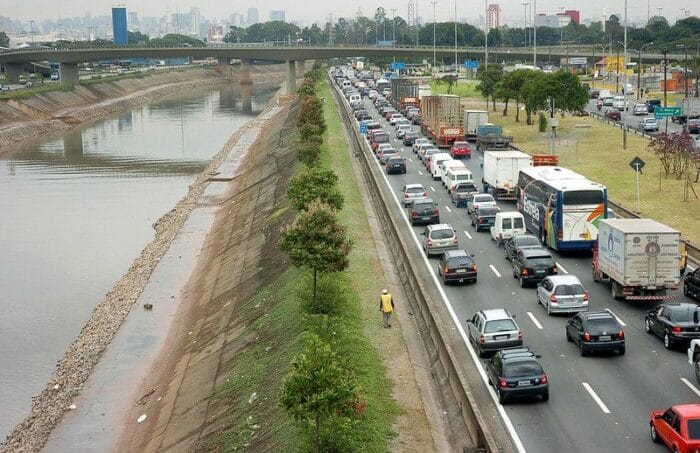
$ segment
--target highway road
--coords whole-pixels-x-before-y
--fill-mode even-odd
[[[541,361],[550,379],[550,402],[530,401],[508,403],[503,407],[526,451],[532,452],[557,452],[666,451],[665,447],[653,444],[649,438],[648,417],[651,410],[696,400],[700,395],[692,367],[686,360],[685,349],[665,350],[660,339],[646,333],[643,328],[644,315],[653,305],[615,301],[610,294],[609,286],[592,281],[590,256],[563,255],[552,251],[561,273],[576,274],[590,293],[590,310],[610,309],[624,325],[627,351],[625,356],[611,355],[581,357],[577,348],[565,339],[566,316],[548,316],[542,306],[536,303],[535,288],[520,288],[512,274],[512,267],[504,257],[503,248],[492,241],[488,232],[476,232],[470,225],[465,208],[454,207],[440,181],[433,181],[415,154],[395,138],[394,128],[381,118],[382,127],[389,132],[394,145],[407,160],[407,173],[403,175],[387,175],[385,189],[397,194],[405,183],[420,183],[427,187],[431,196],[439,205],[442,222],[451,224],[459,233],[460,248],[467,249],[475,255],[479,270],[478,283],[471,285],[443,287],[463,327],[477,310],[491,308],[507,308],[515,317],[524,334],[524,343],[542,356]],[[482,154],[475,151],[468,163],[476,182],[482,181]],[[516,210],[513,202],[498,202],[502,211]],[[437,274],[437,259],[431,259],[429,268],[423,270]],[[365,104],[375,117],[380,118],[370,101],[365,99]],[[680,291],[673,291],[678,300],[687,300]],[[413,227],[417,237],[424,227]]]

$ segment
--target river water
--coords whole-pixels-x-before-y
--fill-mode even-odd
[[[90,316],[92,310],[125,272],[140,252],[154,237],[153,223],[172,208],[187,191],[188,187],[232,134],[253,116],[241,112],[237,89],[229,86],[200,91],[157,102],[111,118],[88,125],[16,152],[0,155],[0,442],[31,409],[31,397],[42,390],[53,374],[55,365]],[[261,110],[275,91],[254,92],[253,110]]]

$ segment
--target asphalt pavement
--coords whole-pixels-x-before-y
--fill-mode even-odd
[[[387,176],[388,190],[398,194],[403,184],[420,183],[427,187],[431,198],[439,204],[441,223],[450,223],[459,234],[459,246],[474,254],[478,267],[478,283],[470,285],[443,287],[463,327],[477,310],[492,308],[506,308],[514,315],[524,335],[524,344],[543,356],[541,361],[550,379],[550,402],[528,401],[508,403],[503,407],[525,449],[531,452],[557,452],[666,451],[665,447],[652,443],[649,438],[649,412],[675,404],[696,401],[700,394],[692,366],[688,364],[684,349],[665,350],[660,339],[644,332],[644,315],[654,304],[614,301],[608,285],[592,282],[591,255],[565,255],[551,250],[561,272],[577,275],[589,292],[591,310],[610,309],[624,326],[627,353],[623,357],[616,354],[581,357],[576,346],[565,339],[565,324],[568,316],[548,316],[542,306],[537,304],[535,288],[521,288],[513,277],[511,263],[505,259],[502,246],[498,247],[486,231],[477,233],[471,226],[465,208],[455,208],[440,180],[434,181],[409,146],[396,139],[394,127],[380,117],[371,102],[365,98],[364,103],[389,134],[393,145],[407,161],[407,174]],[[477,183],[481,181],[483,156],[474,146],[471,159],[466,161]],[[515,210],[515,203],[499,201],[501,211]],[[424,271],[437,274],[437,259],[430,259],[430,268]],[[672,293],[681,301],[689,301],[679,290]],[[425,228],[416,226],[414,230],[417,236]]]
[[[647,98],[638,100],[633,96],[628,96],[629,109],[626,111],[621,111],[621,117],[620,121],[610,121],[620,125],[625,124],[631,129],[639,130],[639,123],[645,118],[654,118],[654,113],[648,113],[645,115],[633,115],[632,109],[635,104],[645,102]],[[584,110],[594,116],[599,116],[604,118],[607,111],[617,110],[612,106],[603,106],[600,111],[597,108],[597,99],[590,99]],[[668,117],[668,133],[682,132],[682,125],[675,123]],[[649,135],[654,135],[658,133],[662,133],[666,131],[666,119],[659,119],[659,132],[645,132]],[[653,97],[648,98],[655,99]]]

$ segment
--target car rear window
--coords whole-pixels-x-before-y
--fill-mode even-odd
[[[468,149],[469,147],[468,143],[464,142],[455,142],[453,146],[457,149]]]
[[[510,319],[503,319],[499,320],[486,321],[484,329],[484,333],[492,333],[517,330],[515,323]]]
[[[492,197],[489,195],[477,195],[474,197],[474,201],[477,202],[489,202],[494,201]]]
[[[533,246],[538,246],[540,245],[539,241],[536,237],[532,236],[523,236],[521,237],[516,237],[515,242],[515,243],[518,247]]]
[[[499,208],[479,208],[478,211],[478,215],[483,216],[494,216],[499,212]]]
[[[504,373],[506,378],[512,378],[530,376],[539,376],[545,373],[543,371],[539,363],[533,360],[534,361],[527,361],[511,363],[507,364],[504,368]]]
[[[519,229],[523,229],[524,227],[524,223],[523,218],[517,217],[515,218],[514,219],[514,228]]]
[[[611,318],[595,318],[588,320],[587,325],[588,330],[592,333],[609,332],[617,332],[622,329],[615,319]]]
[[[553,258],[549,257],[541,257],[535,256],[537,257],[528,257],[527,260],[528,265],[533,266],[541,266],[554,267],[555,265]]]
[[[697,309],[694,307],[674,307],[671,311],[671,317],[674,321],[679,322],[686,322],[690,323],[693,322],[693,314]]]
[[[377,142],[388,142],[389,140],[389,139],[387,135],[379,134],[377,135],[375,135],[374,141]]]
[[[694,440],[700,440],[700,419],[688,419],[687,424],[688,438]]]
[[[425,191],[425,189],[421,187],[410,187],[405,191],[408,193],[421,193]]]
[[[457,192],[471,192],[475,190],[476,190],[476,186],[472,184],[471,185],[465,184],[459,184],[453,190]]]
[[[434,203],[415,202],[414,203],[414,209],[418,210],[431,209],[434,207],[433,204]]]
[[[454,235],[454,231],[451,229],[437,229],[432,231],[431,230],[430,237],[433,239],[443,239],[452,238]]]
[[[460,257],[455,257],[449,258],[447,263],[449,267],[459,267],[468,266],[472,264],[472,262],[470,258],[465,256],[458,256]]]
[[[584,294],[585,291],[582,285],[576,284],[568,284],[564,285],[558,285],[555,289],[555,294],[562,296],[570,296]]]

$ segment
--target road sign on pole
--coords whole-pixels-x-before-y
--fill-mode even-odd
[[[366,135],[368,131],[368,129],[367,124],[362,123],[359,127],[359,132],[364,135]]]
[[[639,176],[643,167],[645,166],[645,162],[638,156],[637,156],[628,164],[635,170],[636,176],[637,202],[637,213],[641,212],[640,211],[640,193]]]
[[[681,116],[681,107],[655,107],[654,111],[654,115],[656,119],[666,118],[670,117]]]
[[[393,62],[391,65],[391,69],[394,70],[404,70],[405,68],[405,63],[403,62]]]
[[[468,69],[477,69],[481,66],[480,65],[479,61],[474,60],[472,61],[466,61],[464,64],[464,66]]]

